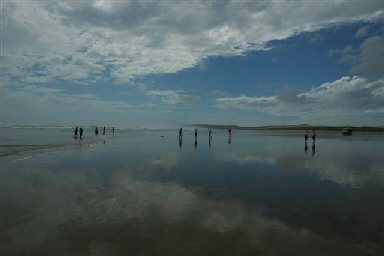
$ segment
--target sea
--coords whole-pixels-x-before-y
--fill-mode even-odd
[[[295,255],[350,255],[384,255],[384,133],[355,133],[351,136],[343,136],[337,132],[318,131],[316,141],[304,142],[304,133],[300,131],[254,131],[232,130],[231,137],[226,130],[213,130],[211,139],[206,128],[199,128],[197,137],[194,136],[194,127],[184,129],[183,137],[179,139],[178,128],[162,130],[132,129],[107,129],[105,135],[95,136],[92,126],[85,128],[82,140],[73,138],[73,127],[3,127],[1,131],[0,150],[0,255],[200,255]]]

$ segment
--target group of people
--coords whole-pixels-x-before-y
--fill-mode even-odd
[[[96,125],[95,130],[95,134],[97,137],[98,133],[98,128]],[[105,135],[105,127],[103,127],[103,133],[101,134]],[[113,127],[113,131],[114,133],[114,129]]]
[[[82,139],[83,133],[83,128],[76,127],[74,131],[74,137],[76,140],[79,136],[80,139]],[[98,127],[96,126],[94,131],[96,136],[98,135],[99,131],[98,132]],[[102,134],[105,135],[106,129],[107,128],[103,127],[103,131]],[[113,126],[112,128],[112,132],[114,135],[114,130],[115,130]]]
[[[181,127],[179,130],[179,144],[181,144],[182,143],[183,131]],[[195,145],[197,145],[198,130],[199,129],[195,128],[194,133],[195,141]],[[212,131],[210,127],[209,132],[209,144],[211,144],[212,138]],[[228,142],[230,145],[231,141],[231,128],[229,128],[228,131],[229,138],[229,142]]]
[[[316,133],[314,129],[313,128],[313,133],[312,137],[313,143],[315,142],[316,138]],[[306,133],[304,137],[305,139],[305,143],[307,143],[308,139],[308,131],[306,131]]]
[[[76,127],[74,133],[74,137],[76,140],[79,136],[79,138],[82,139],[83,133],[83,128]],[[79,131],[79,135],[78,134]]]
[[[316,133],[314,129],[313,128],[312,141],[313,139],[312,150],[312,156],[316,155],[315,154],[315,150],[316,148],[315,145],[316,137]],[[309,136],[308,135],[308,131],[306,131],[306,133],[304,137],[305,141],[305,145],[304,148],[306,154],[308,149],[308,148],[307,144]]]

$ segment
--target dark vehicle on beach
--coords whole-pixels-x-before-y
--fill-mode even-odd
[[[342,131],[342,135],[347,136],[351,136],[353,132],[352,128],[343,128]]]

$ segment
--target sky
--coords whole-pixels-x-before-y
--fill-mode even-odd
[[[384,1],[201,1],[32,1],[2,0],[1,8],[1,123],[10,124],[79,125],[93,125],[135,128],[171,128],[200,123],[252,126],[299,124],[330,125],[384,126]]]

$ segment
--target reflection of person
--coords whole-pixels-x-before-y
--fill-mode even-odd
[[[83,128],[80,127],[79,131],[80,133],[80,139],[82,139],[83,132]]]
[[[305,148],[304,146],[305,154],[307,154],[308,146],[306,142],[305,144]]]
[[[305,138],[305,142],[309,141],[308,140],[308,131],[306,131]]]
[[[195,149],[197,145],[197,137],[198,131],[196,127],[194,132],[195,136]]]
[[[103,127],[103,135],[105,135],[105,127]]]
[[[314,130],[313,128],[313,134],[312,137],[314,143],[316,139],[316,137],[315,128]]]
[[[316,155],[315,154],[315,144],[313,144],[312,147],[312,156]]]
[[[95,134],[97,137],[98,133],[98,128],[96,126],[95,130]]]

